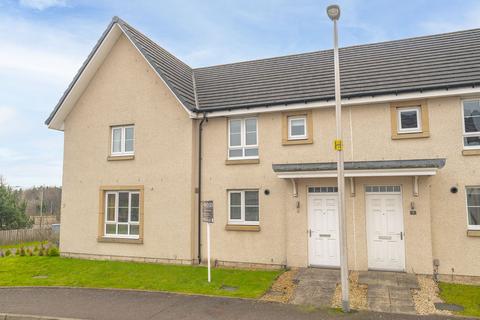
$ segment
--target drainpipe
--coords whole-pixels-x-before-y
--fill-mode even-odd
[[[201,202],[202,196],[201,198],[202,174],[202,139],[203,125],[206,120],[208,123],[208,118],[206,117],[206,113],[203,113],[203,117],[199,124],[199,134],[198,157],[198,189],[197,187],[198,193],[198,263],[201,264]]]

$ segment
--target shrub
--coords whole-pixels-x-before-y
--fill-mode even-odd
[[[37,245],[36,244],[33,250],[34,252],[38,252],[39,249]]]
[[[21,256],[25,256],[26,254],[26,252],[24,248],[22,246],[19,251],[20,251],[19,255]]]
[[[2,250],[0,250],[0,257],[4,257],[4,254]]]
[[[38,252],[38,256],[44,256],[44,250],[42,247]]]
[[[9,249],[8,248],[5,252],[5,256],[10,256],[11,254],[11,250]]]
[[[20,250],[21,249],[17,248],[15,250],[15,255],[19,256],[18,255],[20,254]]]
[[[29,256],[33,256],[33,251],[29,248],[28,250],[27,248],[26,254]]]
[[[56,257],[60,255],[59,252],[58,248],[54,247],[51,247],[47,252],[48,256],[52,257]]]

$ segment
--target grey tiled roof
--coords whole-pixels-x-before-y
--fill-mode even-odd
[[[368,161],[348,161],[344,163],[345,170],[364,170],[387,169],[403,169],[426,168],[435,168],[440,169],[444,167],[447,159],[441,158],[436,159],[422,159],[400,160],[390,160]],[[273,164],[272,167],[274,172],[288,172],[311,171],[329,171],[336,170],[337,167],[336,162],[324,162],[320,163],[300,163],[278,164]]]
[[[114,17],[110,24],[47,120],[49,124],[110,29],[116,22],[124,29],[128,36],[158,73],[185,107],[192,111],[197,112],[315,101],[334,100],[333,50],[328,50],[193,69],[118,17]],[[342,98],[347,98],[452,88],[476,86],[480,84],[480,28],[463,31],[378,43],[340,48],[340,55]]]
[[[480,29],[470,30],[387,42],[340,48],[341,85],[343,98],[387,94],[476,85],[480,84]],[[333,50],[322,51],[237,63],[194,69],[197,81],[197,92],[201,109],[230,108],[334,99]]]

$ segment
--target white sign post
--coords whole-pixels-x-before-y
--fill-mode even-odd
[[[207,223],[207,256],[208,262],[207,260],[208,270],[208,281],[210,284],[211,280],[211,267],[210,246],[210,223]]]
[[[207,223],[207,257],[208,277],[208,281],[210,284],[211,280],[211,258],[210,237],[210,224],[212,224],[214,219],[214,210],[213,201],[202,201],[202,221],[206,223]]]

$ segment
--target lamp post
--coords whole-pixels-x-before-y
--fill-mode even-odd
[[[338,196],[338,205],[340,232],[340,253],[342,300],[342,308],[343,312],[350,312],[349,301],[348,261],[347,256],[346,216],[345,211],[344,160],[343,151],[342,131],[341,108],[340,72],[339,59],[337,22],[340,16],[340,7],[337,5],[331,5],[327,7],[327,16],[333,21],[334,43],[334,64],[335,86],[335,107],[336,129],[336,138],[334,144],[335,149],[337,153],[337,174]]]

